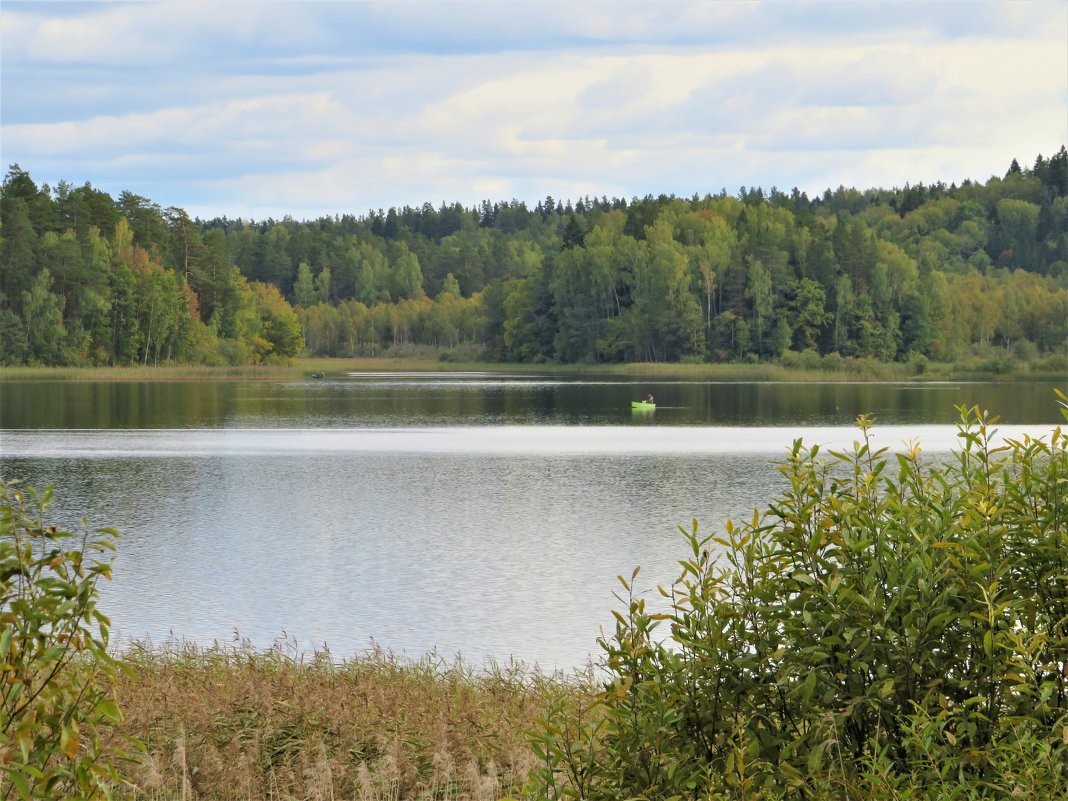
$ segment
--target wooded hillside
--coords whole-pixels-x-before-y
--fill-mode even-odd
[[[749,361],[835,354],[890,361],[924,357],[947,362],[975,352],[997,352],[1021,362],[1064,351],[1068,337],[1068,154],[1063,145],[1056,155],[980,183],[859,190],[840,187],[819,197],[754,188],[695,197],[544,199],[531,209],[522,201],[395,208],[302,221],[201,220],[126,191],[115,199],[89,185],[39,185],[16,164],[3,182],[0,296],[0,362],[9,364],[256,363],[305,351],[314,355],[364,355],[412,345],[467,349],[484,359],[516,362]]]

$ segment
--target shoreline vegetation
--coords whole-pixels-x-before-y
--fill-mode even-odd
[[[179,364],[81,367],[73,366],[0,366],[0,383],[11,381],[289,381],[351,373],[400,372],[417,373],[440,372],[450,373],[481,372],[505,374],[592,375],[705,378],[709,380],[749,382],[849,382],[977,380],[1007,381],[1026,380],[1061,380],[1068,376],[1068,355],[1048,357],[1038,362],[1023,363],[994,355],[947,363],[920,361],[896,363],[804,353],[790,354],[779,363],[680,363],[642,362],[615,364],[534,364],[488,362],[466,357],[457,358],[451,351],[433,351],[426,354],[348,358],[306,357],[270,364],[222,366]]]
[[[129,792],[136,801],[171,799],[351,799],[361,801],[412,799],[492,801],[520,793],[537,768],[538,759],[529,739],[547,705],[589,705],[597,695],[592,671],[546,674],[524,665],[488,663],[478,668],[432,655],[409,661],[380,649],[339,661],[326,650],[311,656],[293,655],[283,643],[260,651],[241,641],[204,647],[186,643],[133,644],[121,657],[130,669],[119,676],[112,689],[125,718],[117,733],[138,739],[145,745],[127,770]]]

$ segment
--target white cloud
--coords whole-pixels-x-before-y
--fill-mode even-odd
[[[812,193],[841,183],[860,186],[984,178],[1012,160],[1055,151],[1068,137],[1068,45],[1064,38],[1068,9],[1062,2],[971,4],[965,20],[958,5],[729,3],[609,4],[146,3],[79,7],[78,13],[51,12],[52,4],[6,3],[3,30],[2,154],[41,180],[89,181],[116,194],[125,187],[200,215],[258,216],[303,215],[442,201],[592,195],[688,194],[741,185],[798,186]]]
[[[85,3],[76,14],[49,14],[48,3],[7,2],[6,6],[3,43],[11,58],[30,59],[42,63],[71,64],[85,63],[142,67],[166,63],[210,48],[222,42],[237,46],[251,43],[257,48],[274,48],[299,43],[314,43],[319,30],[314,17],[303,3],[256,3],[157,2]]]

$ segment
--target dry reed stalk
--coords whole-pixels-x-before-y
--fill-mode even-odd
[[[534,726],[545,690],[581,693],[581,686],[513,666],[476,670],[431,659],[407,663],[380,649],[354,660],[334,664],[325,653],[306,660],[291,658],[280,647],[263,653],[240,643],[205,648],[192,645],[136,646],[125,656],[132,672],[119,680],[116,691],[125,719],[122,732],[146,743],[146,755],[131,771],[136,799],[239,801],[262,799],[393,801],[432,799],[439,801],[494,801],[523,785],[535,764],[527,733]]]

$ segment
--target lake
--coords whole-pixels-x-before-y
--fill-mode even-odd
[[[774,466],[794,438],[847,448],[857,434],[850,424],[862,411],[876,414],[879,441],[893,448],[916,436],[935,455],[955,446],[955,403],[975,404],[1003,415],[1002,432],[1046,434],[1060,419],[1050,383],[832,384],[710,382],[691,379],[545,376],[479,373],[334,375],[322,380],[283,382],[6,382],[0,389],[0,475],[56,487],[55,517],[69,527],[81,517],[122,530],[113,580],[103,588],[101,608],[113,618],[117,640],[178,638],[204,643],[241,636],[262,648],[283,637],[292,649],[309,650],[327,643],[335,657],[351,656],[376,645],[415,659],[429,652],[474,663],[515,658],[547,669],[579,667],[597,653],[596,638],[610,624],[617,576],[641,565],[640,588],[673,580],[685,547],[677,528],[696,518],[709,533],[729,518],[747,517],[781,487]],[[659,407],[651,414],[632,414],[629,401],[654,393]]]

